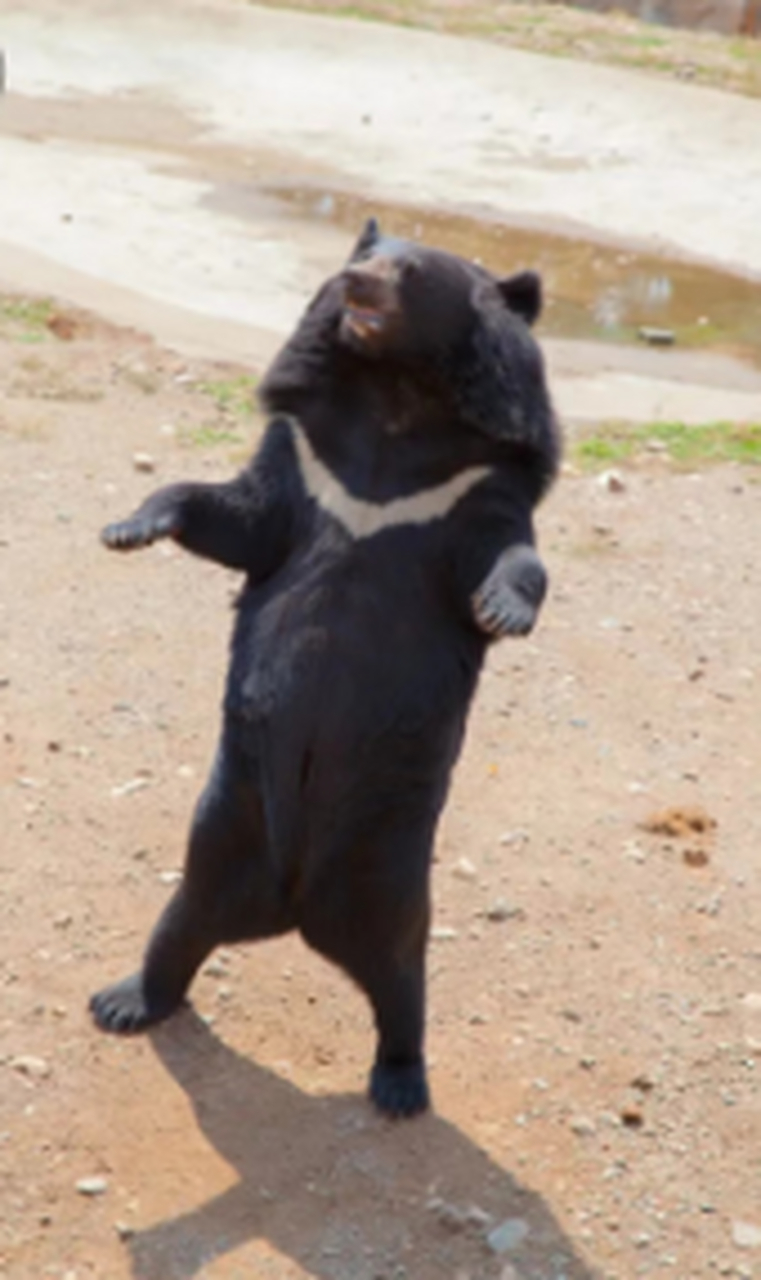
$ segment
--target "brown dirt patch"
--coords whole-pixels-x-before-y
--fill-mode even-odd
[[[659,811],[647,817],[642,824],[642,829],[653,834],[677,838],[687,838],[694,835],[708,835],[716,829],[716,821],[703,810],[697,807],[676,807]]]
[[[436,933],[430,952],[429,1050],[436,1114],[396,1127],[375,1118],[362,1096],[372,1041],[366,1007],[347,982],[294,939],[221,952],[194,984],[193,1008],[150,1037],[122,1041],[97,1034],[85,1013],[88,992],[133,967],[182,857],[185,827],[214,750],[235,577],[164,546],[121,559],[100,548],[97,531],[165,480],[228,476],[258,431],[219,385],[240,387],[240,371],[195,364],[95,319],[60,342],[38,312],[0,336],[0,794],[3,828],[0,844],[0,1274],[11,1280],[152,1280],[316,1277],[320,1280],[581,1280],[752,1275],[755,1256],[733,1238],[733,1222],[760,1225],[756,1175],[761,1137],[757,1062],[761,1053],[758,852],[761,831],[758,529],[761,491],[753,472],[730,467],[672,475],[656,457],[614,495],[586,476],[565,477],[541,514],[541,541],[554,583],[540,627],[530,640],[494,648],[437,844]],[[712,815],[721,834],[709,864],[694,877],[657,841],[631,839],[640,822],[666,807]],[[151,455],[154,475],[135,470],[135,453]],[[616,535],[602,542],[593,532],[602,523]]]

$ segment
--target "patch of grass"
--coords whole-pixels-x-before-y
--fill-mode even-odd
[[[253,375],[241,374],[229,378],[212,380],[198,384],[198,389],[211,398],[219,411],[224,414],[241,419],[253,418],[257,410],[255,391],[257,380]]]
[[[39,299],[27,298],[10,295],[0,295],[0,336],[22,342],[40,342],[51,336],[48,326],[55,311],[55,305],[51,299],[43,298]]]
[[[610,465],[629,460],[633,451],[633,442],[629,439],[608,435],[595,435],[582,438],[578,441],[572,451],[575,459],[591,469]]]
[[[638,46],[640,49],[661,48],[665,45],[665,38],[657,34],[643,33],[639,32],[630,37],[631,44]]]
[[[650,450],[661,453],[680,465],[691,467],[724,462],[732,462],[753,466],[761,466],[761,423],[739,423],[719,422],[696,425],[690,425],[680,422],[659,422],[641,425],[610,423],[580,437],[571,450],[572,457],[587,470],[634,461]]]
[[[182,442],[199,448],[209,448],[241,444],[242,438],[240,431],[233,426],[205,423],[199,426],[187,429],[181,433]]]

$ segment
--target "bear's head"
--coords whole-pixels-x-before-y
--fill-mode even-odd
[[[541,280],[535,272],[527,271],[498,280],[479,267],[451,254],[381,235],[377,222],[369,219],[343,273],[344,305],[339,337],[365,356],[397,359],[410,364],[440,363],[456,355],[483,326],[485,321],[504,312],[519,317],[530,327],[539,316],[542,306]]]
[[[347,398],[357,381],[387,389],[391,398],[396,387],[415,388],[421,401],[438,404],[442,418],[453,426],[535,454],[546,483],[555,474],[560,441],[545,379],[542,354],[530,330],[542,307],[541,279],[531,270],[499,279],[482,267],[449,253],[383,235],[373,218],[366,225],[344,269],[323,286],[306,311],[296,331],[276,359],[261,387],[262,404],[270,412],[305,413],[310,396],[342,387]]]

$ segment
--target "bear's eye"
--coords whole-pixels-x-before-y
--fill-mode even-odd
[[[404,259],[401,265],[401,273],[402,277],[405,281],[413,278],[419,275],[422,268],[421,260],[416,256],[411,256]]]

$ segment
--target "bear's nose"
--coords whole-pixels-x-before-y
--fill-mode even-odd
[[[394,262],[385,257],[377,256],[349,266],[344,273],[346,301],[349,305],[377,308],[388,308],[395,303],[399,272]]]

